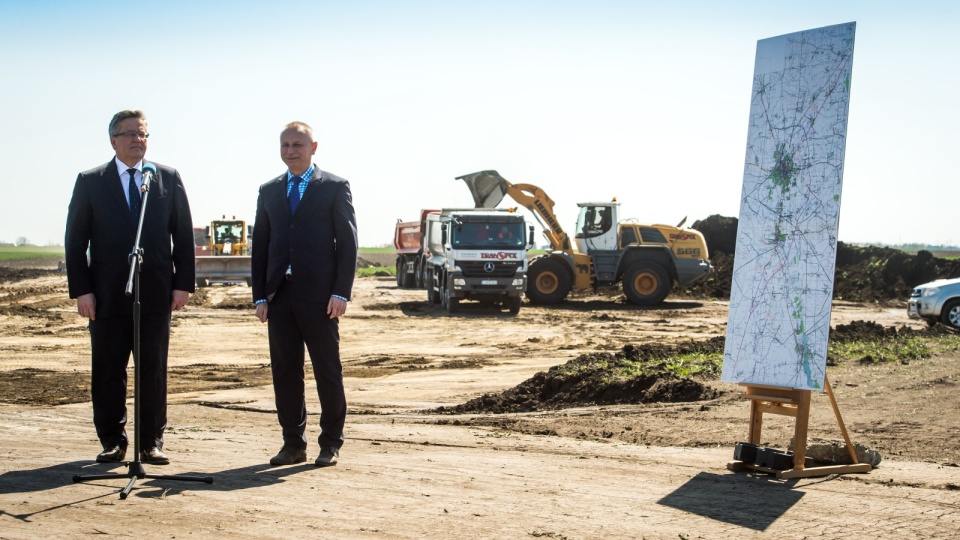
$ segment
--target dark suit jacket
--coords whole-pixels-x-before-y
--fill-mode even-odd
[[[292,267],[294,295],[299,299],[326,304],[332,294],[350,299],[357,261],[357,227],[349,183],[344,179],[315,167],[313,178],[309,182],[295,215],[291,215],[286,194],[287,172],[260,186],[253,235],[252,258],[252,291],[254,300],[272,299],[284,278],[288,266]]]
[[[132,315],[133,296],[125,296],[125,288],[129,273],[128,257],[135,241],[137,223],[132,217],[114,160],[78,175],[68,211],[65,240],[65,253],[70,299],[89,293],[95,293],[97,319]],[[195,291],[195,252],[190,209],[180,175],[175,169],[155,163],[158,173],[147,199],[141,242],[143,257],[140,276],[141,308],[144,313],[169,314],[172,290]]]

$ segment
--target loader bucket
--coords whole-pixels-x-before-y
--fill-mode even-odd
[[[506,180],[501,177],[495,170],[486,170],[457,177],[458,180],[463,180],[467,185],[473,197],[475,204],[475,208],[483,208],[488,209],[495,208],[502,200],[506,193]]]

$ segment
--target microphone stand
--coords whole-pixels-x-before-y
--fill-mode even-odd
[[[143,467],[141,460],[140,433],[140,403],[139,396],[141,367],[140,356],[141,334],[140,274],[143,252],[141,245],[141,235],[151,182],[144,180],[142,188],[143,194],[135,241],[132,252],[129,256],[130,268],[125,294],[134,296],[133,311],[133,329],[134,387],[134,459],[129,462],[127,474],[116,473],[88,475],[74,475],[73,480],[74,484],[78,482],[126,477],[129,481],[119,494],[120,499],[126,499],[137,480],[146,478],[153,479],[203,482],[207,484],[213,484],[213,476],[175,475],[161,475],[147,474]]]

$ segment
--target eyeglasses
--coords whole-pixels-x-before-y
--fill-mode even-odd
[[[135,138],[143,139],[145,140],[149,138],[150,134],[145,132],[131,131],[125,131],[114,134],[114,137],[118,137]]]

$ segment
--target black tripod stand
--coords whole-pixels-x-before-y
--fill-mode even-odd
[[[140,273],[143,251],[140,245],[143,222],[151,183],[150,179],[156,168],[151,164],[144,164],[143,194],[141,209],[134,246],[130,256],[130,270],[126,290],[126,296],[134,295],[133,312],[134,401],[134,458],[128,465],[128,470],[126,474],[115,473],[90,475],[74,475],[73,483],[96,480],[120,478],[129,478],[129,483],[119,492],[120,499],[126,499],[137,480],[147,478],[154,479],[202,482],[209,484],[213,484],[213,476],[175,475],[159,475],[147,474],[141,461],[140,428],[140,402],[139,398],[141,366],[140,357],[141,332],[140,293]]]

